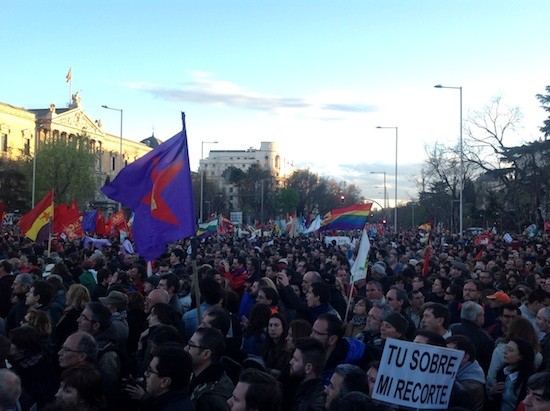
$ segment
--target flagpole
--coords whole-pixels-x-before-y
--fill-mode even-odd
[[[51,225],[50,227],[50,231],[48,239],[48,247],[47,256],[49,257],[51,253],[51,246],[52,240]]]
[[[346,312],[344,320],[344,323],[348,322],[347,321],[348,316],[349,312],[350,304],[353,292],[354,287],[354,283],[350,283],[350,290],[348,298]],[[350,275],[353,276],[353,274]]]
[[[192,269],[192,274],[191,276],[192,280],[192,284],[194,291],[195,301],[197,312],[197,322],[200,326],[202,320],[201,315],[201,307],[199,283],[199,277],[197,263],[196,258],[198,250],[198,238],[194,236],[191,240],[191,247],[192,251],[191,255]]]

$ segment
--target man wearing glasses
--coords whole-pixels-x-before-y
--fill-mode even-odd
[[[68,336],[58,353],[59,366],[63,369],[81,365],[88,362],[93,364],[96,360],[98,351],[95,339],[87,332],[78,331]]]
[[[185,410],[194,411],[195,409],[189,395],[188,386],[191,374],[192,362],[189,354],[185,351],[183,345],[176,343],[165,343],[157,349],[145,373],[146,391],[146,395],[139,405],[142,411],[152,411]]]
[[[185,349],[191,357],[192,361],[193,374],[190,385],[191,398],[197,410],[228,410],[227,400],[231,397],[235,387],[233,383],[227,375],[220,363],[220,360],[225,350],[225,337],[218,329],[206,327],[200,327],[193,334],[188,341]]]

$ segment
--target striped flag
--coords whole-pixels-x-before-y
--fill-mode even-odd
[[[42,242],[48,238],[52,230],[52,223],[54,216],[54,191],[52,188],[48,193],[33,209],[20,218],[19,225],[24,235],[34,241],[38,242]]]

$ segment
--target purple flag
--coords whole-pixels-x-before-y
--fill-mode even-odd
[[[173,241],[194,235],[196,230],[194,219],[194,206],[185,122],[185,116],[182,112],[183,130],[147,154],[121,170],[114,180],[103,187],[101,191],[110,198],[123,204],[134,212],[135,216],[132,231],[136,247],[138,253],[149,261],[154,259],[164,252],[167,244]]]

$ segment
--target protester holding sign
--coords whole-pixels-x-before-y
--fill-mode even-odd
[[[373,399],[398,405],[419,409],[447,409],[455,377],[459,369],[464,353],[460,351],[446,348],[408,342],[389,338],[386,342],[380,365],[374,386]]]

